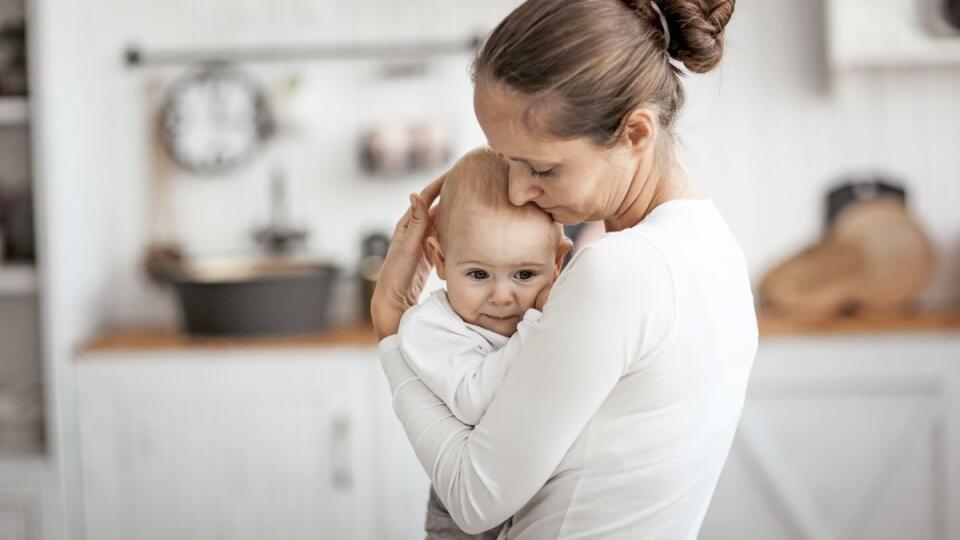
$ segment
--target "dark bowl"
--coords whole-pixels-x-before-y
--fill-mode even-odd
[[[262,336],[314,334],[322,332],[330,327],[330,303],[339,270],[333,265],[276,259],[185,261],[171,280],[180,301],[185,332],[195,335],[218,336]]]

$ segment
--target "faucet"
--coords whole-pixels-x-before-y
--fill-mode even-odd
[[[289,221],[286,182],[286,176],[282,167],[278,165],[273,168],[270,181],[270,220],[267,226],[258,229],[253,233],[253,237],[270,255],[277,256],[287,255],[304,242],[308,235],[308,231],[291,227]]]

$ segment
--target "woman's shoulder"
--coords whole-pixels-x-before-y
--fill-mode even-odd
[[[580,267],[589,274],[608,277],[637,275],[638,270],[649,277],[659,274],[664,275],[669,274],[669,266],[656,238],[645,228],[641,230],[639,226],[627,230],[609,233],[579,250],[570,262],[568,269]]]
[[[648,298],[659,298],[666,302],[672,302],[674,281],[670,265],[655,241],[643,234],[610,233],[577,252],[561,275],[556,287],[565,286],[590,292],[591,296],[605,296],[609,301],[617,302],[641,296]]]

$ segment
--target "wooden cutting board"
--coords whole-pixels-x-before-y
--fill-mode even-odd
[[[759,297],[762,305],[773,312],[814,317],[829,317],[841,313],[855,312],[867,315],[874,313],[881,316],[894,312],[909,310],[913,302],[928,284],[935,270],[936,260],[932,244],[920,226],[909,214],[900,200],[888,196],[856,203],[840,213],[820,243],[809,247],[772,269],[762,281],[759,288]]]

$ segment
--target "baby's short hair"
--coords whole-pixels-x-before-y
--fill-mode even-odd
[[[438,237],[442,243],[448,232],[457,210],[472,206],[515,215],[529,219],[544,219],[552,222],[551,216],[531,202],[521,206],[513,205],[509,199],[509,165],[503,157],[489,147],[479,147],[467,153],[458,160],[447,174],[442,188],[435,218]],[[556,223],[557,228],[562,236],[562,227]]]

